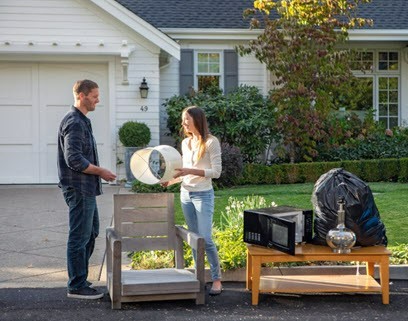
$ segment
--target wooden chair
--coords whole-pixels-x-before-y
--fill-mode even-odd
[[[130,302],[185,299],[195,299],[196,304],[205,304],[204,255],[205,242],[203,238],[194,233],[174,224],[174,194],[166,193],[149,193],[147,194],[114,194],[114,212],[113,227],[106,228],[107,264],[107,286],[112,304],[112,309],[121,309],[121,302]],[[175,250],[175,268],[150,270],[122,270],[122,252],[139,251],[145,250]],[[195,273],[184,268],[183,247],[183,240],[197,251],[197,265]]]

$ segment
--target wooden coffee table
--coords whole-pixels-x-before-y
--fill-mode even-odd
[[[348,254],[343,254],[333,253],[331,248],[327,246],[321,246],[309,244],[303,244],[297,245],[294,256],[272,249],[254,245],[247,244],[247,266],[246,285],[247,289],[252,291],[252,304],[257,306],[259,298],[259,293],[310,293],[333,292],[377,292],[382,294],[382,304],[389,304],[389,257],[391,253],[385,246],[379,246],[363,247],[354,249]],[[261,276],[261,263],[289,262],[304,262],[306,261],[341,261],[348,262],[353,261],[366,262],[367,275],[296,275],[274,276]],[[380,280],[379,284],[374,278],[374,264],[379,264]]]

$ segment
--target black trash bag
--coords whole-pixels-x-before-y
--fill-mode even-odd
[[[343,197],[345,201],[345,226],[353,231],[356,235],[356,242],[355,246],[387,245],[386,229],[380,218],[379,212],[375,204],[371,189],[359,178],[353,174],[340,168],[335,168],[324,174],[319,178],[315,184],[312,196],[312,200],[314,211],[314,235],[312,243],[322,245],[327,245],[326,240],[326,236],[329,231],[337,226],[337,212],[339,207],[338,200]]]

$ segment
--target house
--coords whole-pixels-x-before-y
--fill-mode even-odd
[[[235,52],[235,46],[255,38],[260,31],[248,29],[249,22],[242,19],[242,11],[252,6],[253,1],[242,0],[220,1],[177,0],[173,1],[105,0],[1,0],[0,8],[0,184],[57,183],[56,154],[56,134],[59,123],[72,101],[72,84],[79,79],[88,78],[97,81],[101,89],[101,102],[89,116],[92,120],[102,166],[118,171],[119,179],[124,177],[124,169],[117,166],[117,159],[123,159],[123,149],[117,139],[117,131],[121,124],[129,119],[145,122],[152,131],[151,146],[169,143],[166,133],[166,116],[161,103],[171,96],[204,86],[209,82],[215,82],[226,92],[241,84],[255,85],[265,94],[270,90],[270,73],[252,56],[239,57]],[[374,20],[374,27],[350,32],[350,45],[365,50],[361,57],[373,69],[360,75],[371,79],[373,105],[378,111],[377,118],[391,125],[404,123],[408,116],[408,5],[405,0],[375,0],[362,8],[362,14]],[[149,90],[147,98],[141,98],[139,88],[144,77],[147,81]]]

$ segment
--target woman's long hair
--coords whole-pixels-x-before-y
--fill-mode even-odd
[[[206,150],[206,142],[209,135],[210,135],[206,117],[204,111],[200,108],[196,106],[189,106],[183,110],[182,114],[187,113],[190,115],[193,120],[194,126],[199,133],[199,151],[197,156],[197,160],[201,159],[204,154]],[[187,137],[192,137],[191,133],[184,130],[183,126],[184,135]]]

